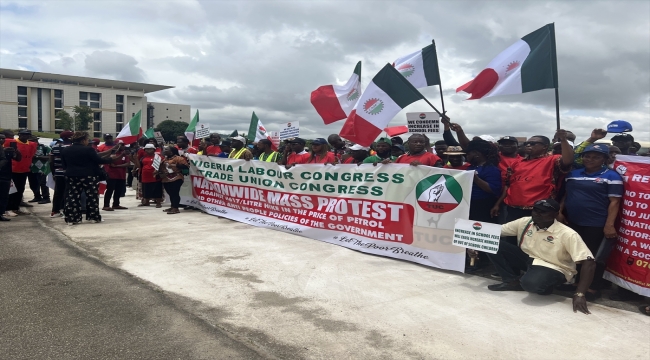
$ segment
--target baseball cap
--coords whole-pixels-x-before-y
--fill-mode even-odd
[[[387,137],[383,137],[381,138],[376,142],[384,142],[390,145],[391,147],[392,145],[392,140],[389,138]]]
[[[405,149],[403,145],[397,144],[392,146],[393,148],[397,148],[404,152],[405,152]]]
[[[304,139],[297,137],[293,138],[289,138],[289,143],[299,143],[304,145],[307,142]]]
[[[369,147],[364,147],[358,144],[356,144],[352,146],[349,148],[352,152],[353,151],[365,150],[368,151],[369,149]]]
[[[31,130],[27,129],[23,129],[18,132],[19,135],[23,134],[24,135],[30,135],[32,134]]]
[[[98,138],[93,138],[92,141],[94,143],[99,143],[102,141]]]
[[[153,144],[146,144],[144,148],[145,149],[154,149],[157,147]]]
[[[445,152],[443,153],[446,155],[464,155],[466,154],[460,146],[449,146]]]
[[[65,130],[59,134],[60,138],[65,139],[69,139],[73,134],[73,132],[69,130]]]
[[[583,152],[583,154],[589,152],[596,152],[601,153],[607,155],[609,155],[609,148],[607,145],[603,144],[594,144],[587,146]]]
[[[632,125],[628,122],[624,120],[614,120],[607,125],[607,132],[612,133],[619,133],[628,132],[632,131]]]
[[[112,138],[113,136],[112,134],[108,133],[107,133],[103,135],[103,138],[108,138],[108,137]]]
[[[310,143],[313,145],[322,145],[327,144],[327,141],[323,138],[317,138]]]
[[[499,143],[502,141],[513,141],[518,144],[518,141],[516,137],[512,136],[503,136],[496,142]]]
[[[478,137],[484,140],[492,143],[496,143],[496,140],[490,135],[481,135]]]
[[[543,200],[536,201],[533,207],[535,209],[543,211],[551,211],[556,212],[560,210],[560,205],[556,200],[552,199],[543,199]]]
[[[246,143],[246,139],[244,137],[240,136],[236,136],[231,138],[231,141],[239,141],[245,144]]]

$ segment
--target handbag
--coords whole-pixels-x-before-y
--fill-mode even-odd
[[[106,171],[103,166],[96,166],[95,169],[95,176],[99,182],[108,180],[108,175]]]

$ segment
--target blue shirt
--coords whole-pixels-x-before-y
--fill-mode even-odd
[[[566,194],[565,207],[567,211],[568,220],[572,223],[581,226],[604,227],[608,213],[608,208],[610,201],[609,197],[622,197],[624,191],[623,182],[621,176],[616,172],[607,168],[604,168],[592,174],[587,174],[584,168],[574,170],[569,173],[566,178]]]
[[[467,171],[476,171],[479,178],[487,182],[493,193],[488,193],[475,184],[472,185],[472,192],[471,199],[481,199],[498,198],[501,194],[502,181],[501,178],[501,172],[497,166],[489,165],[485,166],[471,166],[467,168]]]
[[[222,152],[218,154],[217,157],[224,158],[228,158],[229,153]]]

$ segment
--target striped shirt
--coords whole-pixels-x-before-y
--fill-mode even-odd
[[[610,197],[622,197],[624,191],[622,177],[616,172],[607,168],[604,168],[594,173],[587,174],[584,169],[575,169],[569,173],[566,178],[566,198],[565,205],[567,212],[568,220],[577,225],[584,226],[603,227],[606,222]]]

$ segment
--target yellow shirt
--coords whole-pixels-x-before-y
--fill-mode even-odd
[[[576,262],[594,258],[593,255],[577,232],[565,225],[556,221],[546,230],[540,229],[532,223],[531,217],[526,217],[504,224],[501,231],[501,236],[517,236],[517,240],[522,251],[534,259],[533,265],[544,266],[562,272],[565,276],[567,280],[571,280],[577,273],[576,268]]]

